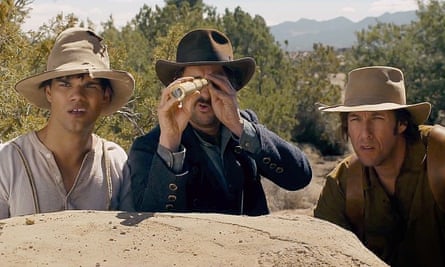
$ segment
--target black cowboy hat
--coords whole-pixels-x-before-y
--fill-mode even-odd
[[[255,69],[255,62],[253,58],[249,57],[245,57],[240,59],[234,60],[233,55],[233,51],[231,43],[229,39],[225,34],[213,29],[196,29],[185,34],[178,44],[177,50],[176,61],[157,60],[155,68],[158,77],[165,86],[169,85],[173,81],[178,78],[178,72],[187,66],[206,65],[221,65],[229,69],[232,73],[231,82],[233,87],[238,90],[245,86],[253,76]]]

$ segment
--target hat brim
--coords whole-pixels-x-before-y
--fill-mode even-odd
[[[53,70],[31,76],[20,81],[15,85],[15,89],[27,99],[31,103],[40,108],[46,109],[50,109],[50,104],[47,99],[44,90],[40,86],[42,82],[59,77],[81,74],[90,74],[92,78],[103,78],[109,80],[113,91],[111,102],[102,110],[101,115],[104,116],[114,113],[127,103],[133,93],[135,82],[133,76],[127,72],[118,70],[102,69],[84,69],[74,68],[76,69]]]
[[[409,111],[413,117],[414,122],[418,125],[424,123],[430,115],[431,109],[431,104],[427,102],[417,103],[419,104],[405,105],[401,105],[393,103],[385,103],[370,105],[346,106],[342,105],[338,105],[328,106],[323,104],[319,104],[318,110],[325,112],[349,112],[372,111],[381,111],[390,110],[405,109]]]
[[[232,85],[237,91],[244,87],[250,80],[255,72],[255,68],[256,64],[253,58],[247,57],[231,61],[207,61],[185,62],[175,62],[164,60],[159,60],[156,62],[155,69],[158,77],[163,84],[167,86],[176,79],[178,78],[178,72],[185,67],[189,66],[208,65],[220,65],[228,68],[234,72],[235,80],[231,81]]]

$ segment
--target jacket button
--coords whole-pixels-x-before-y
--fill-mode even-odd
[[[262,161],[263,161],[264,164],[269,164],[271,162],[271,158],[269,157],[264,157]]]
[[[234,149],[234,153],[239,154],[242,152],[242,148],[239,146],[235,146]]]
[[[270,169],[275,169],[277,165],[276,163],[272,163],[269,165]]]
[[[174,208],[173,204],[166,204],[165,207],[167,210],[170,210]]]
[[[176,191],[178,188],[176,184],[171,183],[170,185],[169,183],[169,189],[172,191]]]
[[[176,199],[176,195],[168,195],[168,201],[172,202],[176,201],[177,197]]]
[[[196,207],[194,208],[198,207],[199,203],[199,199],[196,198],[192,200],[194,201],[191,203],[193,203],[193,207]]]
[[[275,171],[277,173],[283,173],[284,169],[281,167],[277,167]]]
[[[192,166],[191,171],[192,176],[200,175],[199,174],[199,167],[195,166]]]

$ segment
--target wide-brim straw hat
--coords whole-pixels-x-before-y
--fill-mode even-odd
[[[133,76],[129,73],[125,71],[111,69],[106,45],[102,43],[103,39],[90,29],[85,28],[73,27],[65,30],[58,36],[48,58],[46,71],[26,78],[20,81],[15,85],[15,89],[27,99],[31,103],[40,108],[46,109],[50,109],[50,104],[47,99],[44,91],[42,87],[42,82],[55,78],[78,74],[88,74],[92,78],[103,78],[109,80],[113,91],[110,103],[102,109],[101,116],[109,115],[115,112],[125,105],[133,94],[135,82]]]
[[[326,112],[347,112],[370,111],[378,111],[404,109],[408,110],[411,114],[415,123],[418,125],[424,123],[427,119],[431,111],[431,104],[427,102],[423,102],[415,104],[406,104],[406,95],[403,74],[401,70],[393,67],[383,66],[373,66],[355,69],[349,72],[347,84],[345,90],[344,103],[331,106],[320,104],[319,110]]]
[[[176,57],[176,61],[159,60],[156,62],[155,69],[158,77],[163,84],[167,86],[177,78],[180,71],[186,66],[209,65],[220,65],[228,68],[232,72],[229,78],[233,87],[238,90],[244,87],[250,80],[254,74],[256,65],[254,59],[250,57],[246,57],[234,60],[233,49],[229,38],[223,33],[213,29],[196,29],[185,34],[178,44]]]

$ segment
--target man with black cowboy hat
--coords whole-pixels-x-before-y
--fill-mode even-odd
[[[248,57],[234,60],[231,42],[226,35],[214,29],[198,29],[187,33],[180,41],[177,49],[176,62],[160,60],[156,64],[156,72],[162,83],[167,87],[163,90],[158,108],[159,126],[146,135],[136,139],[129,153],[129,163],[135,207],[140,211],[218,212],[219,213],[255,215],[268,214],[268,209],[264,192],[260,182],[260,176],[266,177],[280,186],[290,190],[297,190],[307,185],[311,179],[311,168],[305,155],[296,147],[282,139],[259,123],[256,114],[250,110],[240,111],[235,94],[248,83],[255,71],[255,61]],[[205,86],[199,91],[186,95],[184,99],[178,100],[170,94],[171,90],[194,78],[205,79]]]
[[[349,74],[345,92],[344,104],[340,105],[319,107],[320,111],[340,113],[343,135],[349,138],[355,153],[342,161],[328,176],[314,213],[315,217],[327,220],[354,232],[370,250],[392,266],[445,266],[445,158],[443,152],[445,148],[445,127],[420,125],[427,120],[431,107],[427,102],[409,105],[406,102],[403,72],[398,69],[384,66],[373,66],[353,70]]]
[[[0,218],[44,212],[50,212],[70,209],[113,210],[133,210],[130,182],[129,178],[125,178],[125,162],[127,158],[125,151],[115,143],[104,140],[93,133],[94,125],[98,117],[112,114],[125,104],[132,95],[134,87],[134,79],[129,72],[110,69],[109,59],[106,46],[102,42],[102,38],[89,29],[79,28],[69,28],[61,33],[57,38],[48,59],[46,71],[19,81],[14,88],[30,102],[40,108],[51,110],[47,125],[41,129],[18,137],[4,144],[0,149]]]

